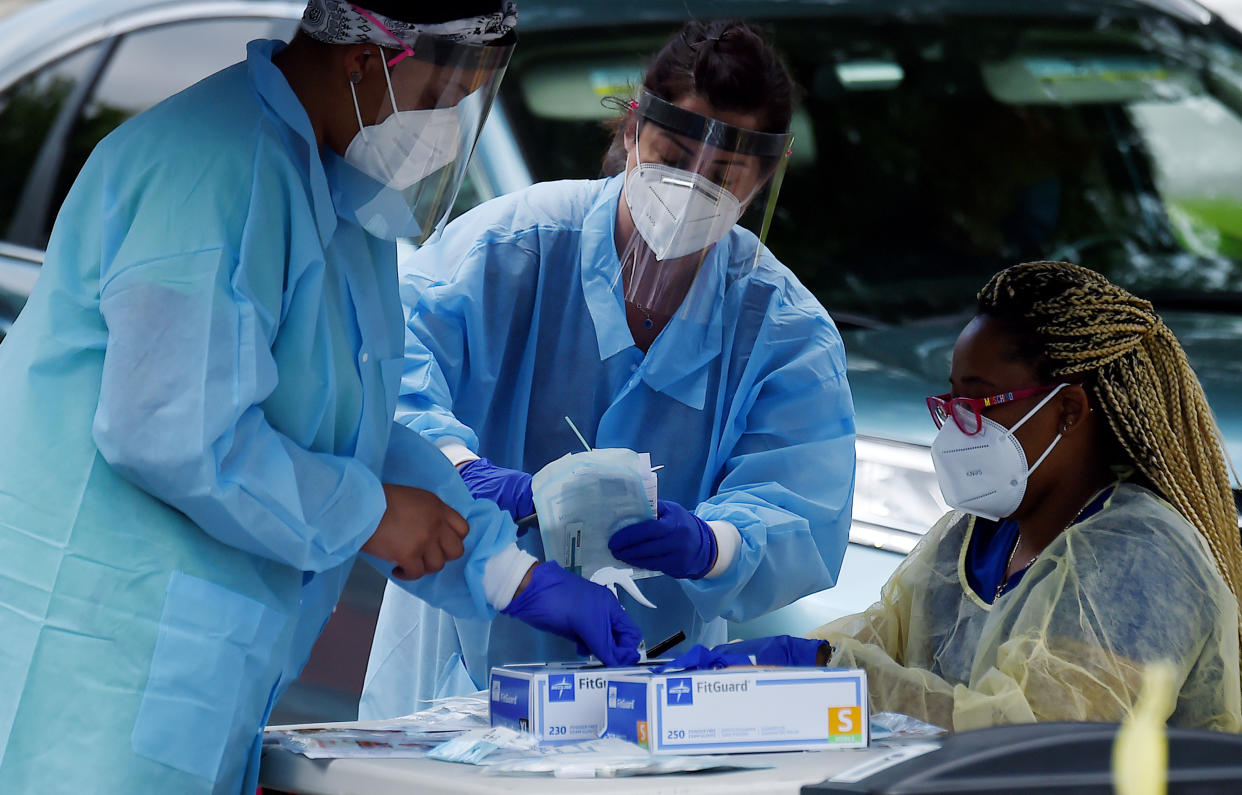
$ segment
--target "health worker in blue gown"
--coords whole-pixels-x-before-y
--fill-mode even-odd
[[[404,327],[397,286],[395,235],[426,241],[440,227],[512,50],[516,12],[511,2],[370,2],[366,8],[332,0],[313,0],[293,42],[251,41],[247,58],[120,126],[92,154],[61,208],[36,290],[0,349],[0,772],[0,792],[254,793],[260,732],[276,699],[298,674],[359,552],[427,601],[462,615],[489,618],[499,607],[621,663],[637,658],[638,633],[608,590],[548,565],[532,569],[514,543],[514,522],[492,502],[473,499],[438,448],[393,421],[402,364]]]
[[[592,447],[647,451],[659,469],[657,519],[615,529],[608,542],[613,555],[626,564],[662,573],[637,583],[657,609],[646,608],[622,591],[619,597],[650,645],[683,630],[688,638],[673,654],[695,643],[714,645],[726,640],[726,620],[748,620],[834,584],[847,542],[854,477],[854,421],[842,341],[828,313],[752,233],[735,224],[743,209],[770,186],[790,147],[791,81],[769,45],[744,23],[689,23],[657,56],[619,126],[612,179],[547,183],[486,203],[449,225],[441,241],[402,264],[401,284],[408,324],[406,362],[397,420],[435,440],[477,496],[493,500],[517,519],[532,513],[531,473],[582,447],[563,418],[570,417]],[[577,658],[575,645],[532,633],[504,615],[490,621],[457,618],[391,585],[385,594],[359,711],[362,718],[398,715],[423,706],[431,698],[485,687],[491,664]],[[521,533],[518,544],[536,559],[544,556],[539,531]]]

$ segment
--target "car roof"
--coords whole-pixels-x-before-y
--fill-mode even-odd
[[[623,3],[597,3],[580,0],[519,0],[519,32],[566,28],[598,28],[637,22],[667,22],[692,17],[705,18],[736,17],[762,18],[838,16],[895,17],[905,20],[951,16],[975,16],[1072,17],[1094,16],[1105,10],[1121,15],[1161,13],[1193,23],[1209,24],[1214,14],[1193,0],[785,0],[776,3],[769,0],[629,0]]]

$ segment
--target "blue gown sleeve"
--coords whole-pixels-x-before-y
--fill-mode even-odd
[[[474,430],[459,420],[454,412],[463,404],[471,406],[479,417],[503,408],[505,396],[494,394],[504,378],[494,340],[525,333],[521,328],[504,329],[505,324],[522,313],[516,308],[533,299],[524,292],[535,288],[524,279],[507,280],[505,292],[490,288],[486,278],[492,264],[500,263],[509,272],[538,272],[539,254],[537,243],[525,238],[500,240],[480,235],[477,224],[463,222],[451,224],[435,247],[418,250],[402,267],[400,278],[401,299],[406,313],[405,361],[396,419],[435,442],[450,436],[478,453],[479,440]],[[452,272],[444,272],[444,263],[452,263]],[[471,326],[483,320],[483,331]]]
[[[419,294],[430,286],[422,276],[416,273],[404,273],[401,279],[402,302],[406,313],[405,350],[403,375],[396,413],[397,421],[435,441],[452,436],[473,451],[478,452],[479,441],[475,432],[458,420],[449,407],[453,406],[453,389],[437,356],[459,365],[455,370],[460,373],[460,363],[465,355],[465,331],[461,326],[439,329],[444,333],[432,334],[425,327],[427,320],[416,313]],[[464,319],[464,314],[443,312],[429,321],[441,327],[452,325],[455,319]],[[434,353],[428,346],[432,344],[437,347]]]
[[[783,606],[803,596],[834,585],[848,541],[855,471],[855,432],[853,406],[846,375],[844,346],[836,329],[822,308],[785,303],[777,294],[757,335],[747,365],[755,373],[741,380],[754,385],[733,400],[740,408],[727,413],[734,442],[722,455],[718,485],[713,495],[694,509],[704,521],[725,520],[736,526],[742,538],[734,563],[718,577],[680,581],[683,589],[704,617],[722,616],[741,622]]]
[[[290,210],[301,187],[297,175],[245,162],[202,164],[203,158],[185,157],[151,165],[136,176],[117,175],[105,214],[104,247],[100,275],[100,311],[108,332],[93,436],[104,459],[127,479],[183,513],[218,541],[305,571],[324,571],[348,561],[375,530],[386,506],[379,478],[356,459],[307,450],[270,426],[259,405],[277,384],[277,370],[271,351],[281,313],[285,275],[296,249],[321,251],[316,229],[299,227],[299,216]],[[250,185],[250,196],[237,196],[237,185]]]
[[[400,587],[432,604],[462,618],[491,619],[497,614],[487,601],[483,589],[483,573],[488,558],[516,541],[516,528],[509,514],[490,501],[474,499],[454,467],[438,449],[416,432],[398,422],[394,426],[383,473],[384,482],[425,489],[435,494],[465,518],[470,528],[465,540],[465,553],[461,558],[447,563],[442,571],[413,580],[391,578],[392,564],[364,553],[363,557]]]

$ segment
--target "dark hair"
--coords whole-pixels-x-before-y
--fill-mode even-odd
[[[359,6],[388,18],[410,23],[437,24],[463,18],[492,14],[502,9],[501,0],[454,0],[450,3],[443,0],[364,0]]]
[[[793,109],[793,83],[784,65],[759,28],[740,20],[690,21],[654,56],[643,82],[643,88],[662,99],[674,103],[690,95],[701,96],[713,107],[723,111],[755,113],[759,116],[758,129],[763,132],[782,133],[788,131]],[[610,148],[604,159],[603,174],[612,176],[624,170],[626,155],[624,148],[625,123],[619,122]]]

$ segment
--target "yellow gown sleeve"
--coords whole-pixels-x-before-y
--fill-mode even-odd
[[[1159,660],[1172,663],[1178,693],[1169,716],[1172,724],[1231,730],[1240,726],[1236,601],[1217,573],[1198,533],[1154,495],[1125,490],[1109,509],[1059,535],[1027,572],[1019,586],[989,606],[972,593],[962,573],[961,551],[969,536],[970,519],[952,513],[935,526],[884,586],[880,600],[862,613],[837,619],[810,634],[834,643],[832,665],[866,669],[873,712],[897,711],[956,731],[1031,721],[1119,721],[1134,707],[1146,664]]]

